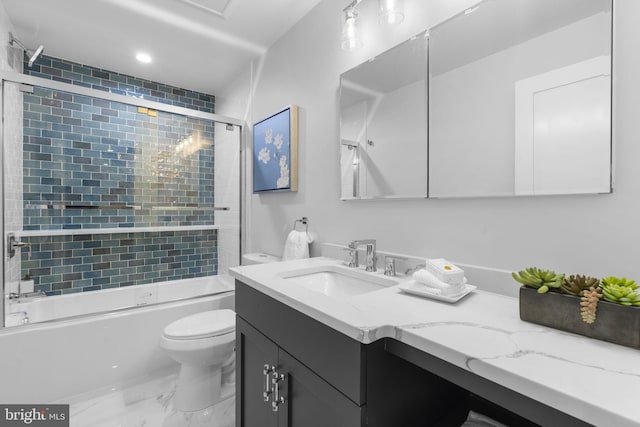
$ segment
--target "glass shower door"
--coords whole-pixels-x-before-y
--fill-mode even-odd
[[[240,162],[239,157],[240,127],[218,123],[199,114],[168,112],[121,102],[108,97],[90,96],[43,87],[29,86],[5,81],[3,93],[4,139],[4,230],[7,237],[4,268],[5,294],[14,294],[5,300],[6,326],[51,319],[22,311],[16,300],[22,301],[111,289],[168,282],[182,283],[186,280],[216,275],[239,263],[240,243]],[[103,305],[101,301],[95,308],[70,306],[68,313],[56,313],[57,318],[123,308]],[[155,291],[135,292],[134,306],[157,302]]]

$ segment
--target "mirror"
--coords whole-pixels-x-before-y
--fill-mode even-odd
[[[430,30],[429,43],[429,197],[465,197],[597,193],[611,193],[611,78],[612,0],[486,0]]]
[[[402,198],[427,197],[427,34],[423,33],[342,74],[340,82],[340,135],[342,199]]]

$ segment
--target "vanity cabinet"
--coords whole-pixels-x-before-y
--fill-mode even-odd
[[[392,338],[382,338],[366,345],[314,319],[311,311],[308,316],[236,279],[236,355],[237,369],[236,392],[236,427],[416,427],[421,426],[450,427],[463,425],[469,410],[478,411],[508,425],[523,427],[544,426],[583,427],[589,424]]]
[[[358,426],[362,425],[362,408],[343,395],[308,368],[246,322],[239,318],[237,322],[237,331],[239,352],[242,356],[240,364],[239,393],[240,397],[238,401],[242,410],[238,417],[239,425],[246,427],[285,427],[292,426],[319,427],[334,426],[338,427]]]
[[[238,316],[236,326],[237,382],[237,425],[245,427],[298,426],[310,427],[341,426],[347,427],[364,425],[362,404],[365,398],[362,390],[364,358],[360,344],[341,334],[241,283],[236,281],[236,311]]]
[[[236,392],[236,426],[241,427],[357,427],[361,426],[384,427],[438,425],[426,420],[443,420],[467,393],[434,375],[384,351],[384,340],[365,345],[270,297],[236,280],[236,355],[237,369]]]

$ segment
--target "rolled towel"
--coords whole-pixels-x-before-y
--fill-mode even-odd
[[[462,294],[466,289],[466,285],[464,279],[461,283],[455,284],[449,284],[440,280],[430,272],[424,269],[420,269],[414,273],[412,277],[417,281],[431,288],[438,290],[440,295],[445,296],[452,296]]]
[[[443,258],[436,259],[427,259],[425,265],[425,270],[429,271],[441,281],[450,284],[459,284],[464,282],[465,275],[463,270]]]

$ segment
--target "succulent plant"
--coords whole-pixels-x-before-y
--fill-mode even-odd
[[[610,276],[601,280],[600,287],[602,291],[604,299],[607,301],[628,306],[640,306],[640,296],[637,291],[638,290],[638,286],[635,281],[629,279]]]
[[[561,287],[564,278],[564,274],[558,274],[551,270],[542,270],[535,267],[530,267],[517,273],[513,272],[512,277],[518,282],[524,285],[538,290],[539,293],[545,293],[551,288],[557,289]]]
[[[600,282],[599,279],[593,277],[582,275],[571,275],[564,277],[560,290],[563,293],[576,296],[582,296],[583,291],[590,289],[592,287],[597,288]]]
[[[584,322],[591,324],[595,322],[596,318],[596,314],[597,306],[599,301],[602,296],[601,289],[594,286],[591,287],[582,291],[580,306],[581,316]]]

